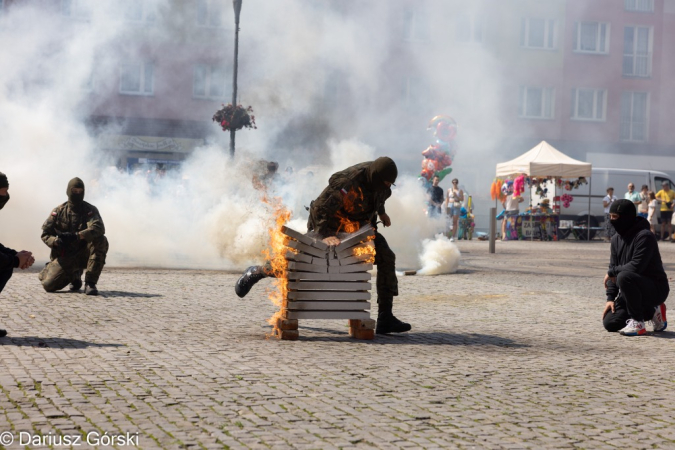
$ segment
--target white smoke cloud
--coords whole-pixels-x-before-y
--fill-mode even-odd
[[[431,275],[450,274],[454,273],[458,270],[460,258],[460,251],[446,236],[439,234],[433,239],[424,239],[422,244],[423,248],[419,258],[422,268],[416,273],[419,275]]]
[[[114,0],[90,2],[92,8],[86,21],[66,19],[55,11],[37,8],[33,2],[13,2],[3,15],[0,34],[0,170],[8,174],[12,199],[0,215],[3,245],[33,251],[38,260],[47,261],[49,250],[40,240],[41,225],[54,207],[66,200],[65,187],[75,175],[86,181],[86,200],[100,208],[110,242],[109,265],[239,269],[260,260],[271,212],[250,180],[259,157],[280,161],[280,174],[270,194],[281,196],[294,215],[292,227],[304,232],[309,202],[318,196],[333,172],[386,154],[399,162],[399,182],[386,206],[394,226],[381,230],[397,254],[399,267],[417,267],[423,240],[444,229],[444,222],[424,216],[426,194],[414,177],[419,159],[408,150],[391,144],[391,136],[373,136],[378,131],[399,123],[400,110],[375,100],[381,81],[376,75],[389,55],[390,41],[401,38],[389,36],[380,18],[391,4],[379,1],[361,5],[358,15],[313,8],[299,0],[285,0],[277,2],[247,1],[242,15],[241,103],[254,105],[260,129],[237,133],[237,156],[233,161],[222,144],[226,137],[214,124],[214,143],[196,149],[178,171],[170,171],[164,178],[118,171],[84,122],[118,89],[113,83],[121,60],[139,53],[144,38],[174,41],[176,29],[192,29],[176,21],[192,21],[192,15],[176,16],[173,1],[144,2],[158,12],[156,23],[142,29],[123,20]],[[350,117],[338,117],[322,99],[326,79],[337,73],[342,90],[335,100],[354,104]],[[310,134],[301,127],[326,122],[325,136],[291,145],[287,134]],[[432,140],[429,134],[413,153],[417,154]],[[223,21],[230,24],[232,12],[225,8]],[[290,177],[283,172],[286,166],[293,166],[296,172]],[[100,131],[114,134],[120,132],[112,126]],[[410,160],[415,160],[414,169],[407,169]],[[87,87],[94,72],[93,89]]]

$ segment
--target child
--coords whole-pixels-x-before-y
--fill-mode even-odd
[[[655,232],[654,226],[657,224],[656,210],[660,203],[660,200],[656,199],[654,191],[649,191],[648,196],[649,197],[648,214],[647,220],[649,221],[650,225],[650,229],[654,234]]]

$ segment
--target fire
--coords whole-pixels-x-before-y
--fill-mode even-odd
[[[362,190],[358,187],[358,192],[352,188],[349,192],[342,190],[343,200],[343,209],[348,213],[352,213],[356,210],[359,201],[363,202],[364,196]],[[338,228],[337,232],[343,231],[347,233],[352,233],[357,231],[361,228],[358,222],[349,220],[345,215],[338,213],[337,217],[340,221],[340,225]]]
[[[375,262],[375,247],[370,245],[366,245],[368,246],[354,248],[354,253],[353,251],[354,256],[359,256],[368,255],[368,257],[363,261],[371,264]]]
[[[268,321],[271,325],[275,325],[277,319],[281,317],[282,312],[286,305],[288,288],[288,281],[286,273],[288,265],[285,255],[289,249],[286,246],[286,236],[281,232],[281,228],[290,220],[292,213],[284,206],[280,197],[269,198],[266,192],[263,193],[262,201],[272,207],[274,222],[272,226],[268,229],[270,237],[268,247],[263,251],[263,255],[271,268],[271,274],[274,278],[273,284],[275,288],[268,293],[268,297],[274,305],[280,308]]]

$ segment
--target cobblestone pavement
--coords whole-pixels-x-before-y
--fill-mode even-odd
[[[487,254],[487,242],[459,242],[464,257],[459,274],[433,277],[402,276],[394,312],[414,325],[412,333],[367,341],[350,340],[344,321],[300,321],[301,340],[292,342],[265,339],[267,318],[275,311],[258,285],[245,301],[237,299],[232,288],[236,275],[222,272],[114,269],[103,271],[99,298],[70,293],[44,294],[34,273],[16,273],[0,297],[0,321],[11,335],[0,340],[0,432],[11,431],[17,436],[12,448],[17,448],[21,431],[51,436],[96,433],[137,433],[140,448],[507,448],[675,448],[675,332],[632,338],[603,332],[600,318],[603,302],[602,278],[608,257],[608,243],[498,243],[496,255]],[[660,244],[669,276],[675,275],[675,244]]]

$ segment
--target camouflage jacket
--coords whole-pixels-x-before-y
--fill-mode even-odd
[[[391,188],[374,190],[368,178],[368,168],[372,162],[365,162],[350,167],[334,174],[330,177],[328,186],[323,191],[316,200],[311,203],[308,230],[314,230],[324,237],[333,236],[341,229],[341,217],[361,224],[370,223],[375,226],[378,214],[385,214],[385,202],[391,195]]]
[[[86,202],[82,202],[82,205],[78,208],[74,208],[69,202],[65,202],[54,209],[42,227],[43,232],[41,237],[43,241],[48,247],[52,248],[52,256],[59,256],[55,251],[55,243],[57,240],[57,233],[68,232],[79,232],[85,242],[90,242],[99,237],[105,235],[105,228],[101,217],[96,207]],[[82,240],[78,240],[79,245]]]

